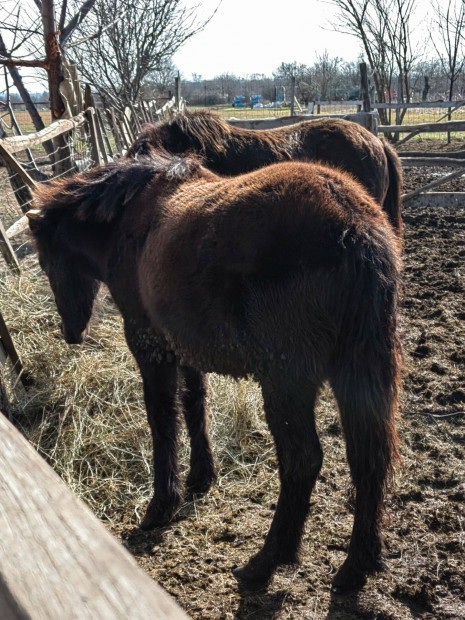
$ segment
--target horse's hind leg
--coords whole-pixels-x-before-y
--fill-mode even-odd
[[[314,406],[319,386],[299,385],[291,390],[270,381],[262,387],[266,417],[275,442],[278,460],[281,487],[276,511],[262,550],[244,566],[234,570],[235,577],[247,588],[256,588],[266,585],[276,568],[282,564],[291,564],[298,561],[301,540],[305,523],[309,510],[310,496],[322,464],[322,451],[314,423]]]
[[[208,491],[216,477],[213,457],[208,436],[208,426],[205,405],[206,392],[204,375],[194,369],[183,366],[180,370],[184,380],[184,384],[181,397],[186,424],[189,433],[191,450],[190,461],[190,470],[186,484],[188,491],[202,493]]]
[[[355,508],[353,529],[347,558],[333,580],[333,592],[345,592],[358,589],[364,585],[367,575],[383,569],[381,527],[385,491],[397,452],[397,441],[394,416],[395,407],[392,396],[395,391],[387,387],[383,391],[374,379],[360,387],[362,372],[350,386],[339,381],[331,382],[340,408],[347,449],[347,455],[355,491]]]

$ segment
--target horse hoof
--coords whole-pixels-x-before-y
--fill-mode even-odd
[[[335,594],[341,595],[346,594],[360,590],[365,585],[368,575],[385,570],[385,566],[382,560],[380,559],[374,561],[368,569],[363,570],[353,564],[346,561],[339,570],[333,580],[331,591]]]
[[[189,475],[186,481],[186,490],[190,495],[195,494],[203,494],[207,493],[216,480],[216,475],[213,471],[213,473],[207,475],[201,476],[197,476],[190,474]]]
[[[161,506],[152,500],[148,507],[145,515],[139,526],[143,530],[150,530],[167,525],[173,518],[176,513],[180,503],[180,500],[169,506]]]
[[[269,571],[266,572],[260,571],[249,564],[235,568],[232,572],[239,584],[239,587],[250,592],[255,592],[263,590],[266,590],[271,580],[272,574],[269,574]]]
[[[343,595],[358,591],[365,585],[366,581],[366,575],[363,573],[354,574],[349,577],[344,576],[340,576],[338,572],[333,580],[331,591],[332,593],[338,595]]]

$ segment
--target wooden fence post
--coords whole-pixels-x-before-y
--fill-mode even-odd
[[[103,140],[104,144],[102,148],[103,148],[104,156],[108,153],[109,157],[113,158],[114,153],[109,140],[105,127],[102,116],[102,111],[97,108],[95,109],[96,115],[97,125],[99,128],[99,135]],[[106,157],[106,163],[108,163],[108,157]]]
[[[176,110],[178,110],[179,112],[181,100],[181,86],[180,75],[178,71],[178,75],[175,78],[175,102]]]
[[[291,98],[290,111],[290,115],[294,117],[295,111],[295,93],[296,79],[294,75],[291,78],[291,92],[290,96]]]
[[[0,222],[0,252],[8,265],[12,270],[15,273],[19,275],[21,271],[17,257],[9,241],[8,237],[1,221]]]
[[[114,108],[112,106],[108,112],[107,110],[107,117],[110,119],[111,127],[115,141],[117,152],[121,154],[123,151],[123,145],[122,141],[120,128],[118,124]]]
[[[91,150],[91,155],[95,165],[102,165],[102,159],[100,153],[99,145],[95,123],[94,112],[94,108],[89,108],[85,110],[85,114],[88,121],[90,134]]]
[[[360,71],[360,86],[361,84],[360,92],[362,103],[363,108],[363,112],[371,112],[371,105],[369,92],[367,64],[365,63],[360,63],[359,67]]]

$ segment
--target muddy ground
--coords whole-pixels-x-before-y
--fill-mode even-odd
[[[366,618],[406,620],[412,618],[457,619],[465,617],[465,431],[465,209],[405,206],[405,261],[401,327],[405,359],[400,437],[403,461],[389,500],[385,527],[387,571],[371,578],[359,594],[333,598],[330,593],[331,578],[346,556],[352,521],[346,460],[339,422],[330,393],[324,393],[318,411],[318,421],[325,454],[324,466],[314,493],[304,541],[301,567],[279,571],[266,593],[253,596],[241,595],[230,570],[259,549],[270,523],[279,491],[271,442],[263,428],[243,447],[241,463],[235,468],[223,462],[216,487],[206,497],[187,503],[178,520],[168,528],[148,533],[138,531],[136,518],[126,515],[115,515],[112,529],[145,570],[165,588],[193,618],[322,618],[347,620]],[[406,192],[434,178],[439,171],[417,169],[406,172],[405,185]],[[461,181],[441,189],[464,191]],[[214,395],[210,403],[215,415]]]

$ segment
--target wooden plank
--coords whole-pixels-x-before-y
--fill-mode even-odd
[[[11,140],[8,138],[0,141],[0,154],[3,158],[9,165],[11,169],[19,175],[27,187],[31,189],[36,189],[36,183],[23,167],[19,161],[15,158],[10,150],[8,140]]]
[[[91,150],[91,156],[93,160],[95,165],[102,165],[102,158],[100,152],[94,116],[94,108],[88,108],[85,112],[86,117],[88,122],[90,134]]]
[[[118,130],[119,135],[122,140],[122,148],[120,152],[121,154],[132,145],[127,135],[123,124],[121,120],[117,117],[115,117],[116,126]]]
[[[422,187],[403,195],[402,199],[404,203],[416,196],[420,194],[424,193],[430,189],[437,187],[449,181],[462,176],[465,174],[465,169],[461,169],[450,174],[435,180]]]
[[[5,236],[9,240],[21,233],[29,228],[28,223],[28,219],[26,215],[24,215],[6,230]]]
[[[6,138],[1,141],[11,154],[14,154],[53,139],[62,134],[72,130],[82,125],[85,121],[85,113],[83,112],[71,119],[62,119],[54,122],[48,127],[34,133],[22,136],[17,136]]]
[[[465,159],[465,150],[459,150],[455,151],[445,151],[441,152],[425,151],[399,151],[398,154],[401,158],[413,157],[428,158],[444,158]]]
[[[159,119],[163,119],[167,117],[169,117],[176,105],[176,102],[174,97],[173,97],[163,105],[162,108],[156,110],[156,113]]]
[[[106,150],[106,146],[103,138],[103,134],[100,123],[99,117],[96,109],[95,108],[93,116],[95,129],[96,131],[96,135],[99,151],[104,164],[108,164],[109,162],[108,156]]]
[[[2,343],[3,348],[10,360],[17,375],[20,376],[24,369],[12,339],[2,315],[0,311],[0,339]]]
[[[232,117],[226,121],[231,124],[238,127],[250,129],[267,129],[280,127],[306,121],[320,121],[323,119],[335,118],[352,121],[365,126],[372,127],[373,123],[372,119],[375,119],[375,113],[336,114],[325,115],[323,116],[317,114],[311,115],[301,115],[263,118],[246,120],[247,119],[239,119]]]
[[[187,619],[186,615],[164,591],[138,567],[134,559],[111,535],[83,503],[73,496],[66,486],[26,440],[4,416],[0,416],[0,493],[3,508],[0,512],[0,615],[3,620],[79,620],[90,618],[102,620],[146,620],[150,618],[178,620]]]
[[[423,123],[411,125],[378,125],[378,131],[382,133],[399,133],[418,132],[416,133],[430,132],[434,133],[439,132],[444,132],[465,131],[465,121],[447,121],[443,122]]]
[[[139,133],[140,133],[141,129],[141,124],[138,113],[137,112],[133,104],[131,103],[129,104],[129,108],[131,111],[131,117],[130,121],[128,120],[130,126],[134,136]]]
[[[12,270],[15,273],[19,275],[21,271],[17,257],[9,241],[8,235],[3,226],[2,222],[0,220],[0,252],[8,265]]]
[[[8,394],[3,381],[2,371],[2,367],[5,363],[7,359],[7,355],[0,339],[0,413],[10,419],[10,405],[8,397]]]
[[[122,154],[123,152],[123,145],[121,137],[121,132],[117,122],[117,118],[113,107],[108,111],[106,111],[108,117],[110,122],[111,127],[115,141],[117,153]]]
[[[125,138],[129,146],[132,144],[135,138],[135,135],[132,129],[128,118],[126,114],[126,108],[121,117],[121,121],[123,132],[125,136]]]
[[[427,192],[413,197],[409,206],[424,206],[436,208],[437,207],[443,208],[454,207],[465,208],[465,192]]]
[[[155,102],[145,101],[144,102],[148,117],[148,122],[152,123],[156,122],[153,114],[153,108],[157,109],[156,108],[156,106]]]
[[[465,168],[465,159],[459,159],[447,157],[401,157],[401,160],[403,167],[433,167],[431,166],[440,167],[460,167]]]
[[[315,115],[311,116],[303,115],[297,115],[295,116],[289,116],[276,118],[276,117],[248,120],[230,118],[227,122],[234,126],[251,129],[266,129],[290,125],[304,121],[320,121],[322,116]],[[344,115],[337,115],[337,118],[344,118]],[[330,115],[333,119],[336,116]],[[327,118],[326,114],[324,118]]]
[[[427,102],[405,103],[375,103],[374,107],[378,109],[427,109],[436,108],[440,109],[447,108],[458,108],[465,105],[465,101],[438,101],[436,102]]]
[[[97,124],[100,128],[100,132],[105,144],[104,152],[107,151],[109,158],[113,159],[114,154],[107,133],[103,120],[102,116],[102,112],[100,109],[96,109],[96,114]]]
[[[376,102],[372,104],[372,108],[381,109],[441,109],[456,108],[465,105],[465,101],[438,101],[436,102],[427,102],[399,103],[389,102],[384,103]],[[335,106],[337,105],[345,107],[351,105],[363,107],[363,100],[342,100],[334,101],[332,100],[318,101],[314,103],[321,106],[330,105]]]

